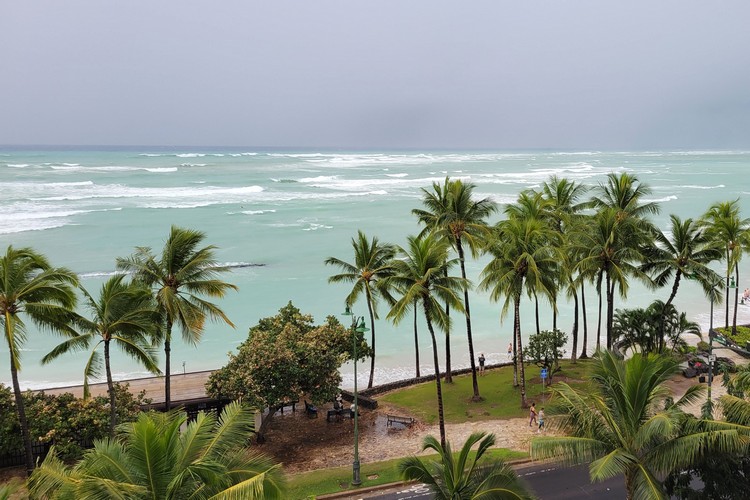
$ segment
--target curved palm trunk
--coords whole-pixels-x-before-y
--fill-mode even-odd
[[[171,408],[171,336],[172,322],[167,319],[166,334],[164,343],[165,357],[165,411],[169,411]]]
[[[737,309],[739,297],[739,288],[740,290],[739,281],[739,273],[738,264],[735,264],[735,282],[736,284],[734,298],[734,307],[732,329],[732,335],[736,335],[737,323]]]
[[[15,403],[21,429],[25,455],[26,469],[27,475],[30,475],[34,468],[34,462],[28,425],[23,398],[18,379],[18,374],[12,350],[10,351],[10,360],[11,374]],[[6,315],[5,321],[6,331],[6,339],[11,338],[9,333],[11,319]]]
[[[419,378],[420,376],[420,368],[419,349],[418,338],[417,315],[417,300],[414,303],[414,339],[415,347],[416,377]]]
[[[473,388],[473,401],[482,401],[479,391],[475,361],[471,323],[471,318],[469,300],[468,287],[464,287],[464,302],[467,331],[467,336]],[[462,278],[466,281],[466,275],[464,257],[464,252],[461,244],[461,240],[457,238],[457,250],[458,252]]]
[[[513,388],[518,387],[519,384],[518,379],[518,374],[517,337],[517,333],[520,329],[520,319],[518,315],[519,311],[516,311],[514,307],[514,318],[512,340],[513,371]]]
[[[602,301],[601,286],[600,282],[597,289],[598,297],[598,319],[597,330],[596,351],[598,351],[601,349],[601,335],[602,313]]]
[[[730,270],[729,266],[730,258],[730,251],[728,245],[726,249],[727,272],[725,282],[726,289],[725,302],[725,329],[729,329],[729,290],[730,290],[729,286]]]
[[[445,383],[453,383],[452,374],[451,354],[450,341],[450,326],[448,326],[445,333],[445,354],[446,358]],[[446,303],[445,309],[446,315],[449,319],[450,315],[450,306]],[[448,273],[447,268],[444,272],[444,276],[448,278]]]
[[[110,364],[110,339],[104,339],[104,355],[105,367],[108,390],[110,405],[110,437],[114,437],[117,420],[116,413],[116,402],[115,393]]]
[[[375,360],[375,330],[374,313],[372,305],[371,297],[368,289],[367,298],[367,305],[370,318],[371,340],[372,355],[371,359],[370,376],[369,375],[368,389],[372,388],[374,382]]]
[[[522,338],[520,328],[520,297],[516,297],[514,300],[514,313],[517,319],[515,328],[518,345],[517,353],[518,352],[517,356],[520,375],[521,399],[521,407],[527,409],[528,405],[526,397],[525,382],[525,371],[523,361],[523,353]]]
[[[435,376],[438,407],[440,438],[441,446],[445,447],[446,439],[443,407],[442,390],[440,378],[439,359],[438,360],[437,342],[431,320],[430,310],[427,302],[423,298],[423,307],[428,329],[430,333],[433,347],[433,358],[435,370]]]
[[[553,330],[557,330],[557,321],[558,311],[556,305],[556,294],[555,294],[552,299],[553,313]]]
[[[578,299],[578,295],[576,291],[575,287],[573,287],[574,311],[574,320],[572,330],[572,341],[573,341],[571,357],[572,362],[575,363],[576,361],[576,357],[578,342],[579,316]]]
[[[587,350],[588,335],[587,320],[587,313],[585,299],[585,287],[583,283],[581,283],[581,307],[582,313],[583,331],[582,348],[582,352],[579,359],[588,359]]]
[[[535,307],[535,314],[536,332],[538,336],[540,333],[539,310],[539,302],[536,293],[534,293]]]
[[[670,295],[662,310],[660,325],[660,335],[658,341],[658,352],[662,353],[665,346],[665,330],[666,312],[673,301],[676,295],[679,285],[681,278],[681,270],[677,269],[675,276],[675,280],[672,287]]]

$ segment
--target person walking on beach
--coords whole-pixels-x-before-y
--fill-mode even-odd
[[[480,353],[480,355],[478,359],[479,365],[479,370],[480,376],[485,374],[484,373],[485,358],[483,353]]]
[[[539,419],[538,430],[537,432],[539,433],[543,430],[544,426],[544,416],[545,418],[544,411],[544,407],[542,407],[539,412],[538,419]]]
[[[509,361],[510,360],[512,360],[512,343],[511,341],[508,345],[507,353]]]
[[[537,422],[537,413],[534,402],[532,402],[530,409],[530,415],[529,413],[530,418],[529,425],[531,427],[533,422],[535,425]]]

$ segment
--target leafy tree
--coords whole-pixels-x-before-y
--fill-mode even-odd
[[[228,290],[237,290],[237,286],[221,281],[218,277],[230,268],[218,265],[214,257],[214,245],[198,248],[206,236],[202,232],[172,226],[161,256],[157,258],[148,247],[137,247],[135,254],[127,258],[117,258],[117,267],[122,270],[132,272],[136,280],[152,288],[165,329],[160,332],[164,344],[165,360],[165,406],[168,411],[171,405],[171,355],[172,327],[176,324],[180,327],[184,342],[195,345],[199,342],[203,332],[206,318],[224,322],[234,328],[233,324],[216,304],[209,302],[202,297],[222,298]]]
[[[408,237],[408,248],[399,248],[401,258],[394,260],[394,274],[386,279],[395,290],[401,291],[402,296],[392,307],[388,317],[398,324],[416,302],[421,305],[432,342],[441,444],[445,444],[445,428],[437,342],[435,335],[435,325],[444,331],[449,329],[450,319],[442,308],[439,300],[462,312],[463,306],[456,292],[467,286],[466,282],[460,278],[448,276],[445,271],[452,263],[447,257],[449,242],[432,233],[422,237]]]
[[[679,313],[672,304],[666,305],[660,300],[655,300],[647,309],[639,308],[616,310],[613,328],[616,345],[621,349],[629,349],[646,355],[650,353],[664,353],[668,346],[673,352],[686,345],[682,335],[689,334],[701,337],[700,327],[697,323],[688,321],[685,313]]]
[[[377,319],[377,308],[378,298],[382,293],[389,297],[389,292],[381,287],[382,279],[392,272],[391,263],[396,250],[394,246],[389,244],[380,244],[376,237],[370,241],[362,231],[358,231],[357,239],[352,238],[352,246],[354,250],[354,263],[350,264],[338,258],[330,257],[325,260],[325,264],[339,267],[343,272],[329,278],[329,283],[337,283],[341,282],[354,283],[352,290],[346,299],[346,306],[352,306],[362,293],[365,297],[370,321],[372,355],[368,388],[373,388],[375,367],[375,340],[375,319]]]
[[[27,470],[29,474],[34,467],[28,423],[18,377],[21,366],[21,354],[27,333],[24,317],[29,319],[40,328],[68,336],[75,336],[76,332],[71,327],[76,301],[74,289],[78,284],[76,276],[69,270],[62,268],[53,268],[45,257],[30,248],[16,249],[9,245],[4,256],[0,256],[0,322],[10,355],[9,362],[16,409],[23,439]]]
[[[534,497],[519,479],[511,467],[500,460],[481,460],[486,451],[495,444],[495,435],[482,432],[474,432],[467,440],[456,458],[453,453],[449,442],[442,446],[432,435],[424,438],[422,451],[432,450],[439,454],[439,461],[432,461],[428,463],[417,457],[409,457],[399,462],[398,469],[404,480],[411,480],[427,484],[433,492],[437,500],[502,499],[530,499]],[[479,442],[474,459],[470,459],[470,451]]]
[[[90,397],[89,386],[89,378],[100,376],[102,361],[97,348],[103,345],[104,365],[110,401],[110,435],[114,436],[117,414],[115,394],[111,368],[111,344],[117,345],[127,354],[136,360],[149,371],[156,374],[160,373],[155,359],[156,351],[149,343],[156,334],[158,316],[150,291],[142,285],[124,282],[125,275],[118,275],[112,277],[102,285],[98,301],[87,291],[83,289],[86,305],[92,314],[93,319],[77,318],[77,325],[83,333],[60,344],[42,358],[42,363],[46,364],[66,353],[88,349],[93,341],[95,341],[84,370],[84,399]]]
[[[211,374],[206,386],[207,395],[219,399],[240,399],[256,407],[270,409],[263,415],[260,428],[256,432],[258,441],[262,442],[265,438],[265,433],[276,411],[282,406],[284,401],[295,400],[307,394],[315,403],[334,399],[342,380],[338,370],[341,364],[352,357],[352,330],[344,327],[333,317],[328,317],[323,325],[315,326],[311,315],[303,315],[290,301],[276,316],[262,319],[249,332],[248,338],[239,347],[236,353],[230,353],[228,364]],[[370,352],[361,334],[357,333],[357,355],[366,358]]]
[[[524,356],[520,324],[520,301],[524,291],[530,296],[535,293],[549,294],[548,270],[556,265],[553,249],[557,234],[544,222],[535,218],[511,218],[496,224],[495,229],[495,236],[489,250],[493,257],[482,272],[481,289],[490,290],[492,301],[504,300],[501,312],[501,318],[505,317],[512,304],[514,321],[513,353],[514,357],[514,383],[516,373],[520,371],[521,405],[524,409],[527,405],[525,385]]]
[[[541,368],[547,370],[549,383],[551,383],[554,373],[560,371],[559,361],[564,355],[564,347],[567,343],[568,337],[566,333],[556,329],[554,330],[544,330],[537,334],[530,336],[525,352],[526,360],[534,363]]]
[[[232,499],[237,498],[260,499],[284,498],[284,485],[279,466],[245,446],[248,434],[253,431],[253,411],[235,402],[225,408],[221,416],[201,412],[196,420],[189,423],[183,412],[143,413],[136,422],[122,425],[119,438],[101,440],[74,466],[68,466],[57,457],[54,448],[28,481],[30,493],[38,498],[81,499],[117,498],[140,499]]]
[[[437,183],[433,183],[433,192],[423,189],[423,198],[424,210],[416,209],[412,211],[426,227],[429,231],[434,231],[447,239],[458,254],[462,280],[467,281],[465,265],[465,253],[464,244],[468,247],[473,257],[477,257],[480,249],[490,232],[487,226],[486,219],[498,209],[490,198],[474,199],[473,194],[476,185],[469,183],[465,183],[458,179],[450,180],[447,176],[442,187]],[[468,287],[463,290],[463,309],[465,313],[470,364],[472,371],[473,397],[475,401],[481,400],[476,371],[471,321]]]
[[[690,387],[681,399],[673,403],[670,390],[665,384],[679,369],[677,361],[669,357],[635,356],[623,361],[610,351],[602,351],[593,359],[591,377],[593,384],[591,390],[575,389],[562,382],[553,386],[553,404],[548,405],[548,414],[551,427],[561,429],[567,435],[535,438],[531,444],[531,455],[536,459],[553,459],[569,465],[588,463],[592,482],[623,475],[628,498],[666,498],[661,479],[671,472],[683,469],[702,457],[717,453],[737,453],[746,447],[748,428],[728,423],[699,420],[682,412],[681,407],[698,399],[705,388],[697,385]]]

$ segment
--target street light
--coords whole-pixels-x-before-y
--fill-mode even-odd
[[[352,326],[351,324],[352,333],[354,368],[354,449],[353,476],[352,485],[357,486],[361,485],[360,470],[360,464],[358,450],[358,401],[357,378],[357,333],[363,333],[370,330],[365,325],[365,320],[364,316],[357,317],[353,315],[348,304],[343,315],[352,317]]]
[[[706,408],[703,413],[707,417],[713,415],[712,404],[712,395],[713,365],[715,361],[715,356],[712,351],[714,334],[713,327],[713,315],[714,303],[717,297],[716,286],[725,282],[727,292],[725,299],[728,305],[729,289],[733,289],[736,288],[735,278],[733,277],[729,280],[721,276],[718,281],[713,284],[709,293],[710,309],[709,343],[708,370],[708,384]]]

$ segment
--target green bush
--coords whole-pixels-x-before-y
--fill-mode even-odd
[[[696,348],[696,351],[701,352],[708,352],[709,350],[709,345],[707,342],[703,341],[699,341]]]
[[[715,328],[715,330],[724,336],[728,338],[733,340],[739,347],[745,348],[747,342],[750,341],[750,327],[745,325],[746,326],[737,326],[735,335],[732,334],[732,328]]]
[[[67,393],[58,396],[28,391],[23,394],[32,442],[54,443],[61,457],[67,460],[81,457],[83,450],[80,443],[89,443],[107,436],[109,432],[109,397],[99,396],[84,400]],[[12,390],[0,384],[0,455],[22,450],[23,446]],[[134,421],[140,412],[141,405],[148,403],[143,392],[135,396],[130,393],[127,385],[115,384],[115,392],[118,422]]]

